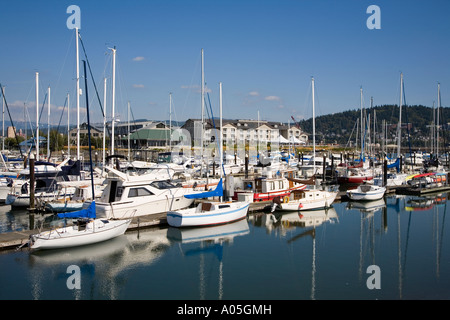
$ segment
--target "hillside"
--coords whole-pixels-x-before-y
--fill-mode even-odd
[[[345,145],[350,141],[354,144],[356,137],[356,124],[361,115],[361,110],[351,110],[347,111],[316,117],[316,141],[325,144],[335,143]],[[433,122],[433,108],[420,105],[403,106],[402,113],[402,136],[407,146],[409,140],[414,148],[429,147],[431,143],[431,130],[430,126]],[[376,142],[379,143],[382,136],[382,124],[384,119],[387,126],[388,138],[387,143],[394,143],[396,129],[399,117],[399,110],[398,105],[384,105],[365,109],[365,118],[370,117],[371,136],[373,137],[373,126],[374,113],[376,116],[375,126],[376,134]],[[450,116],[450,108],[440,108],[439,116],[440,122],[445,124],[440,132],[440,137],[441,143],[448,144],[448,120]],[[312,119],[299,121],[302,130],[309,133],[312,133]],[[407,123],[410,124],[408,129]]]

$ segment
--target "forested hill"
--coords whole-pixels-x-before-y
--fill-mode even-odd
[[[359,122],[362,110],[358,109],[316,117],[316,140],[326,144],[335,143],[346,145],[349,140],[354,142],[356,138],[357,121]],[[409,133],[411,144],[417,147],[430,146],[431,128],[434,120],[433,113],[433,108],[420,105],[402,106],[402,136],[406,139]],[[394,137],[396,128],[399,120],[399,110],[398,105],[382,105],[364,109],[365,119],[370,118],[371,135],[373,136],[374,119],[375,117],[375,129],[379,139],[382,133],[382,124],[384,119],[388,127],[388,139],[387,143],[391,143],[389,137]],[[447,133],[450,114],[450,108],[441,108],[439,110],[439,122],[442,126],[440,137],[446,143],[448,143]],[[312,119],[299,121],[300,128],[309,134],[312,134]],[[437,117],[437,112],[435,108],[435,117]],[[409,123],[409,130],[405,124]]]

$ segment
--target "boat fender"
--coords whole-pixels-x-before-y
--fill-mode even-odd
[[[284,196],[283,201],[285,203],[289,203],[289,196]]]

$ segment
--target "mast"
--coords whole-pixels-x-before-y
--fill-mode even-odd
[[[5,133],[4,128],[5,124],[4,122],[5,104],[5,98],[3,94],[2,95],[2,152],[4,155],[4,151]],[[4,87],[2,87],[2,91],[4,94]],[[26,120],[25,121],[26,123]]]
[[[80,85],[79,68],[80,70],[79,63],[79,29],[75,27],[76,33],[76,96],[77,118],[77,127],[76,131],[77,147],[77,160],[80,160]]]
[[[68,159],[70,159],[70,97],[68,92],[67,94],[67,104],[68,108],[67,123],[68,143],[68,149],[67,151],[68,155]]]
[[[170,93],[169,96],[169,136],[170,134],[169,141],[169,151],[172,151],[171,146],[171,141],[172,123],[172,93]]]
[[[222,177],[223,165],[223,143],[222,139],[223,139],[222,119],[222,82],[219,82],[219,109],[220,125],[219,152],[220,173],[220,177]]]
[[[312,112],[313,130],[313,160],[314,158],[313,165],[313,170],[314,174],[316,173],[315,164],[316,160],[315,159],[316,155],[315,146],[316,145],[315,138],[315,99],[314,94],[315,96],[314,90],[315,92],[314,83],[314,78],[313,76],[311,80],[312,82],[312,104],[313,108]]]
[[[400,157],[401,147],[401,126],[402,112],[402,108],[403,84],[403,73],[401,73],[400,93],[400,105],[399,103],[400,108],[399,113],[398,132],[398,138],[397,153],[397,157]]]
[[[437,117],[436,124],[436,159],[438,158],[439,154],[439,130],[440,126],[439,117],[439,110],[441,102],[440,101],[440,83],[438,83],[438,97],[437,110],[437,114],[436,119]]]
[[[50,161],[50,107],[50,87],[48,87],[48,121],[47,128],[48,126],[47,135],[47,161]]]
[[[361,85],[360,90],[360,101],[361,123],[361,138],[360,136],[361,142],[361,159],[363,158],[364,150],[364,125],[363,106],[363,90]]]
[[[40,73],[36,72],[36,146],[35,144],[36,152],[36,160],[39,161],[39,74]]]
[[[128,159],[129,163],[131,159],[130,156],[130,138],[131,134],[130,127],[130,103],[128,100]]]
[[[203,138],[204,132],[204,114],[205,104],[204,97],[205,93],[204,82],[204,52],[202,47],[201,52],[201,176],[203,173],[203,152],[204,136]]]
[[[114,153],[114,139],[115,135],[114,134],[115,114],[115,79],[116,65],[115,67],[116,61],[116,50],[115,46],[112,50],[111,48],[113,55],[113,67],[112,71],[113,73],[112,78],[113,76],[112,83],[112,121],[111,140],[111,155],[115,154]]]
[[[105,166],[105,162],[106,154],[105,156],[106,150],[106,94],[107,80],[108,79],[104,78],[104,92],[103,101],[104,110],[103,119],[103,154],[102,165],[102,169],[103,171]]]

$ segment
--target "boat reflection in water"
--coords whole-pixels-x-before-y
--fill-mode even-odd
[[[82,290],[64,290],[63,295],[73,291],[73,299],[118,299],[125,284],[126,271],[153,264],[164,255],[171,245],[166,235],[166,229],[155,228],[139,232],[128,232],[123,235],[105,242],[79,247],[31,252],[29,256],[29,264],[33,280],[32,299],[44,299],[54,289],[55,283],[48,280],[49,275],[55,275],[58,281],[67,279],[70,275],[67,270],[68,266],[74,265],[80,268],[82,280]],[[65,288],[64,283],[61,287]]]
[[[200,276],[198,282],[200,299],[206,299],[206,293],[207,279],[210,272],[205,271],[215,264],[210,262],[206,266],[205,259],[206,256],[212,256],[216,257],[219,263],[218,268],[218,297],[213,297],[222,301],[224,290],[224,279],[223,270],[224,266],[223,251],[225,245],[231,245],[236,237],[247,235],[250,231],[247,219],[239,221],[227,224],[216,226],[196,228],[181,228],[169,227],[167,231],[167,237],[168,239],[181,244],[193,244],[197,246],[180,246],[184,256],[189,257],[201,256],[199,268]]]

